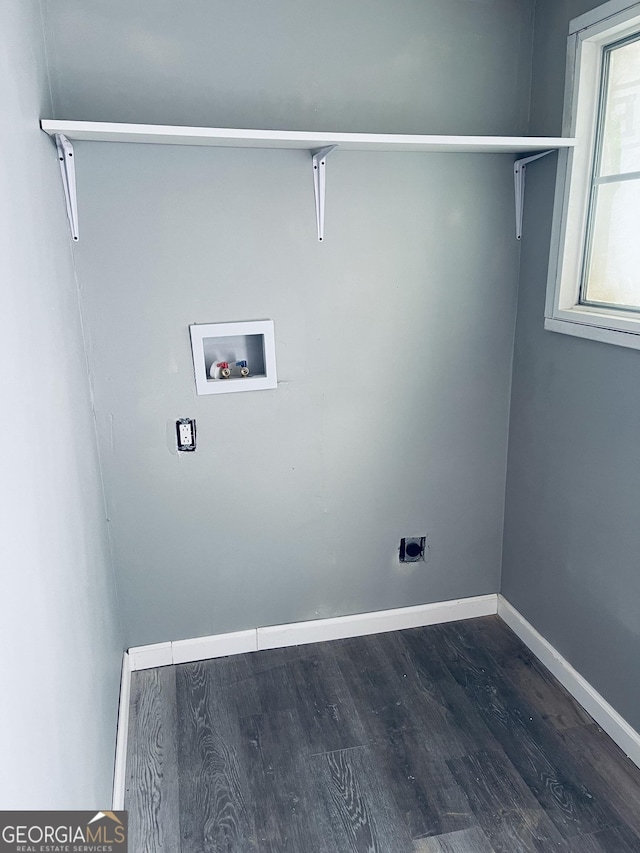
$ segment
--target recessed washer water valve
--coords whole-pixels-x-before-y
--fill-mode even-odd
[[[215,365],[219,368],[220,372],[220,378],[228,378],[231,374],[231,370],[228,362],[220,362]]]
[[[246,377],[249,375],[249,371],[248,364],[246,360],[236,361],[236,367],[240,367],[240,374],[242,377]]]

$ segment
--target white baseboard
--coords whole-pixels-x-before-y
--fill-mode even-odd
[[[492,594],[468,598],[339,617],[260,628],[257,630],[258,650],[305,644],[372,634],[430,625],[495,614],[497,610],[497,595]]]
[[[112,805],[114,811],[124,810],[124,803],[126,780],[126,761],[129,720],[131,673],[131,663],[129,655],[126,651],[123,655],[116,735],[116,745]]]
[[[172,650],[172,663],[176,664],[231,655],[244,653],[257,650],[256,629],[242,631],[171,642]]]
[[[172,642],[163,642],[161,643],[129,648],[129,653],[132,671],[158,667],[173,664]]]
[[[640,734],[629,725],[626,721],[558,651],[501,595],[498,595],[498,614],[503,620],[581,705],[634,763],[640,767]]]
[[[298,645],[430,625],[489,615],[497,614],[497,593],[479,596],[381,611],[274,626],[270,626],[211,636],[129,648],[131,670],[137,670],[286,646]]]

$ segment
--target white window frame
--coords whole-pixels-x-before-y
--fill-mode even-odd
[[[563,134],[576,137],[576,148],[560,150],[555,197],[544,329],[623,346],[640,349],[640,312],[580,304],[580,292],[597,125],[603,54],[606,46],[640,30],[640,3],[627,0],[612,0],[573,20],[569,29]]]

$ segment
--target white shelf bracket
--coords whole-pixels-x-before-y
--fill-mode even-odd
[[[55,133],[55,138],[64,190],[67,212],[73,240],[78,242],[79,238],[78,217],[74,152],[72,144],[64,134]]]
[[[338,145],[331,145],[312,152],[312,158],[314,187],[318,239],[321,243],[324,238],[325,202],[326,180],[326,158]]]
[[[553,149],[547,151],[516,160],[514,163],[515,205],[516,211],[516,239],[521,241],[524,210],[525,182],[527,164],[553,153]]]

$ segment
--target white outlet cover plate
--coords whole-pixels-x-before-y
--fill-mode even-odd
[[[184,423],[179,425],[179,430],[180,444],[183,446],[191,446],[193,443],[192,428],[190,423]]]
[[[262,320],[224,323],[194,324],[189,327],[190,333],[197,395],[203,395],[272,389],[277,389],[277,379],[275,349],[275,333],[273,320]],[[215,338],[250,336],[262,336],[264,352],[264,374],[239,378],[213,379],[207,376],[204,343],[206,339]]]

